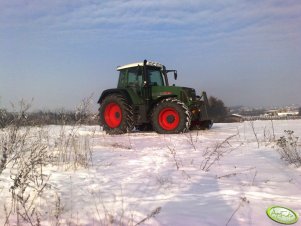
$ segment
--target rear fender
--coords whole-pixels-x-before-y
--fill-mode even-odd
[[[126,90],[122,89],[110,89],[103,91],[97,103],[101,104],[105,97],[109,96],[107,95],[115,94],[119,94],[123,96],[127,99],[130,104],[132,104],[132,102],[131,98],[129,94]]]

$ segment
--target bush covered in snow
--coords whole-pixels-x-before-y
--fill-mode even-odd
[[[301,165],[301,154],[300,145],[298,145],[298,141],[299,137],[297,137],[294,135],[294,131],[290,130],[285,130],[285,135],[280,137],[277,141],[278,150],[281,155],[281,158],[285,159],[288,163],[293,164],[298,167],[300,167]]]

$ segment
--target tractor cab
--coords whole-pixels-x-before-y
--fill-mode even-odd
[[[118,67],[116,68],[119,72],[119,77],[118,88],[127,88],[131,87],[138,88],[149,86],[169,86],[168,78],[166,73],[174,72],[174,78],[177,79],[177,70],[166,70],[165,66],[161,64],[147,61],[144,66],[144,62],[130,64]]]

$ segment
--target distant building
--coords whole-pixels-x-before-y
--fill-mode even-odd
[[[278,112],[278,114],[277,112],[278,116],[298,116],[299,114],[299,112],[297,111],[289,111],[287,112]]]
[[[263,116],[268,116],[266,117],[271,116],[278,116],[278,110],[269,110],[265,112]]]
[[[282,110],[268,110],[270,111],[265,111],[267,112],[263,115],[266,116],[278,116],[282,117],[291,116],[298,116],[299,112],[298,111]]]

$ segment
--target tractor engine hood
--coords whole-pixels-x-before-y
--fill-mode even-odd
[[[195,89],[186,87],[179,87],[182,88],[185,93],[186,93],[189,98],[191,98],[195,99],[196,97],[196,93]]]
[[[159,86],[153,86],[152,89],[152,96],[154,100],[163,96],[177,96],[181,101],[185,102],[189,101],[197,99],[196,98],[196,94],[195,89],[186,87],[172,86],[163,86],[165,87]]]

